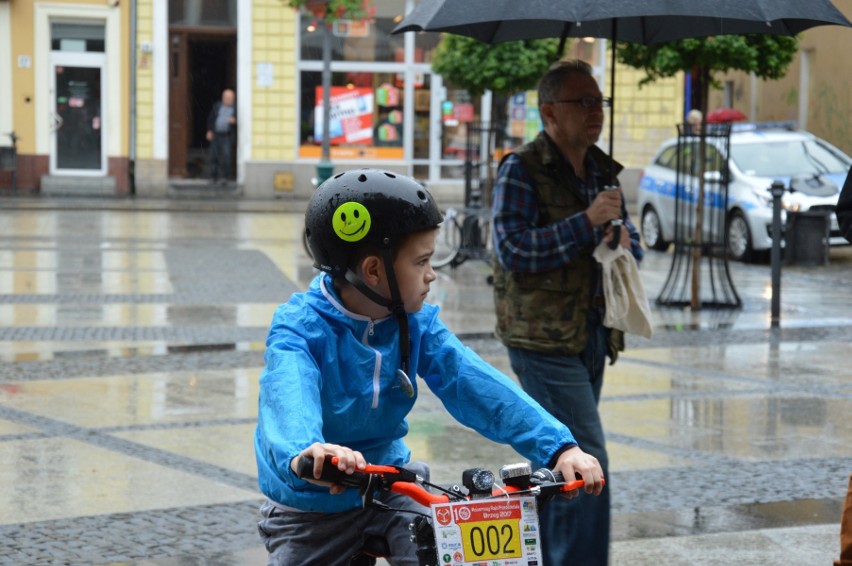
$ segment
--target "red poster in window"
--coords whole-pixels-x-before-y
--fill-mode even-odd
[[[463,123],[468,123],[473,122],[474,118],[474,104],[465,103],[463,104],[456,104],[454,110],[454,117],[458,122]]]
[[[356,87],[331,87],[330,98],[330,145],[357,144],[371,145],[373,136],[374,93],[372,88]],[[314,139],[317,144],[322,141],[323,107],[323,88],[318,86],[315,93]]]

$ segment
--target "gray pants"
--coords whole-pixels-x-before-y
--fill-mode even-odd
[[[367,537],[373,535],[383,536],[387,541],[392,554],[385,559],[393,566],[418,566],[415,544],[410,540],[409,524],[414,521],[415,515],[409,512],[387,511],[374,508],[360,509],[339,513],[290,512],[282,510],[267,501],[261,507],[262,520],[257,524],[260,536],[269,554],[268,566],[316,565],[321,566],[347,566],[352,555],[359,551]],[[422,506],[406,496],[383,492],[375,497],[393,509],[401,509],[429,514],[430,510]],[[424,465],[411,464],[406,466],[428,479],[428,468]]]

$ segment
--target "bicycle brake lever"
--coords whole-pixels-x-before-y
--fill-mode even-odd
[[[534,472],[531,476],[531,484],[541,486],[561,484],[561,491],[565,492],[583,488],[586,483],[577,474],[577,479],[570,482],[566,482],[562,473],[556,470],[551,470],[547,468],[542,468]],[[606,480],[602,477],[602,484],[606,485]]]
[[[376,475],[380,477],[384,483],[389,484],[399,481],[410,483],[418,483],[423,479],[412,471],[402,467],[387,465],[378,465],[368,464],[363,471],[364,474]],[[333,457],[331,461],[336,465],[338,461],[337,457]]]

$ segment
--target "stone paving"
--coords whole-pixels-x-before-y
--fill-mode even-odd
[[[300,246],[301,203],[212,203],[10,199],[0,207],[0,478],[0,564],[236,565],[265,563],[254,528],[259,502],[251,440],[256,414],[257,384],[268,321],[276,304],[307,284],[313,272]],[[840,507],[852,465],[852,379],[848,368],[852,326],[852,248],[833,248],[829,266],[783,268],[781,329],[769,329],[769,266],[732,265],[732,277],[744,302],[742,310],[693,312],[655,308],[656,329],[653,340],[629,337],[628,351],[608,370],[601,409],[611,451],[614,524],[612,564],[827,564],[837,555]],[[453,422],[429,393],[418,399],[409,440],[417,458],[430,462],[436,481],[458,483],[462,469],[480,464],[493,469],[520,459],[511,449],[485,441]],[[474,349],[499,368],[509,372],[504,348],[492,338],[493,311],[485,264],[469,261],[456,270],[442,271],[430,297],[442,306],[445,321]],[[640,272],[653,300],[666,277],[671,256],[650,252]]]

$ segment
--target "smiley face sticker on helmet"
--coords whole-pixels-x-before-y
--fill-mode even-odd
[[[364,238],[369,232],[371,225],[371,218],[368,210],[363,204],[356,202],[349,201],[342,204],[337,208],[332,218],[332,226],[335,233],[339,238],[347,242],[357,242]]]

